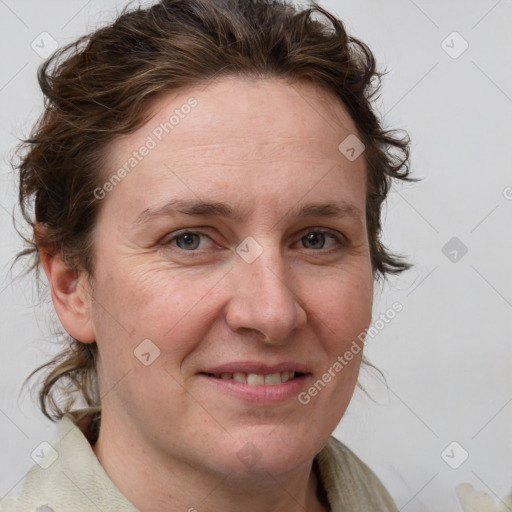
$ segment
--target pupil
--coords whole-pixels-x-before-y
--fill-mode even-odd
[[[306,237],[307,243],[308,244],[316,245],[318,242],[323,242],[323,237],[325,236],[321,233],[314,233],[312,234],[311,234]],[[320,245],[323,245],[323,243],[320,243]]]
[[[198,245],[197,240],[197,235],[193,234],[186,234],[179,237],[178,237],[176,241],[177,245],[181,248],[191,248],[195,249]],[[180,241],[181,240],[184,242],[180,243]],[[196,237],[195,241],[194,237]],[[184,245],[185,247],[181,246]]]

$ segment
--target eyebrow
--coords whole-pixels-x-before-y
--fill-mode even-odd
[[[214,201],[193,200],[175,199],[161,206],[151,209],[147,208],[141,212],[135,221],[135,224],[143,224],[154,218],[170,216],[179,213],[192,216],[211,217],[215,216],[240,221],[247,217],[248,212],[235,209],[226,203]],[[353,204],[343,201],[334,202],[328,201],[322,202],[313,202],[297,206],[285,215],[285,217],[294,217],[298,218],[315,217],[327,217],[331,218],[340,217],[349,217],[362,224],[362,213],[360,209]]]

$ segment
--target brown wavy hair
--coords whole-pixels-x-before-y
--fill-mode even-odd
[[[417,181],[409,176],[409,140],[406,134],[385,129],[373,109],[373,101],[379,89],[382,76],[368,47],[362,42],[348,35],[341,21],[314,2],[303,9],[285,1],[269,0],[162,0],[148,8],[124,9],[114,22],[58,50],[39,67],[38,80],[44,96],[44,111],[29,136],[18,145],[13,166],[19,173],[19,203],[30,234],[23,237],[27,245],[16,257],[28,256],[39,283],[40,250],[58,255],[72,268],[94,276],[94,228],[101,202],[94,195],[94,190],[103,183],[105,149],[120,134],[130,134],[147,121],[152,103],[168,91],[188,88],[227,75],[254,78],[280,78],[289,82],[306,81],[330,91],[344,104],[356,125],[359,137],[366,146],[367,184],[366,213],[371,262],[375,281],[404,271],[412,265],[387,250],[381,241],[381,208],[393,180]],[[98,345],[83,343],[67,335],[67,347],[53,359],[33,372],[28,379],[41,369],[48,369],[39,396],[41,410],[54,421],[70,410],[78,393],[89,406],[101,407],[95,364]],[[33,229],[43,226],[36,239]]]

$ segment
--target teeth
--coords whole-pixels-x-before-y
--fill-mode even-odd
[[[264,384],[267,385],[274,386],[272,385],[277,385],[281,383],[281,374],[279,373],[272,373],[274,374],[265,375],[264,380]]]
[[[282,372],[281,375],[281,382],[283,383],[294,378],[295,374],[295,372]]]
[[[216,378],[227,380],[233,379],[237,382],[247,384],[251,386],[259,386],[263,385],[272,386],[287,382],[295,377],[295,371],[291,372],[278,372],[264,375],[260,374],[238,372],[232,373],[225,372],[218,374],[214,374],[215,379]]]
[[[265,384],[265,377],[264,375],[254,374],[247,374],[247,384],[251,386],[260,386]]]

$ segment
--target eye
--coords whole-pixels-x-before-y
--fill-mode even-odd
[[[199,232],[183,231],[162,240],[162,244],[171,248],[190,253],[198,252],[204,249],[210,248],[214,243],[209,236]],[[328,230],[317,229],[308,232],[303,236],[299,240],[303,248],[313,250],[317,252],[321,251],[328,252],[334,251],[347,245],[342,237]]]
[[[198,249],[204,249],[203,245],[200,247],[202,238],[207,239],[211,241],[205,234],[187,231],[173,236],[164,241],[164,245],[171,245],[185,251],[194,251]]]
[[[339,236],[335,235],[329,231],[321,230],[315,230],[317,231],[312,231],[307,234],[300,239],[306,249],[317,249],[319,250],[332,248],[338,246],[344,246],[346,245],[343,240]],[[325,244],[330,240],[333,242],[330,247],[325,248]]]

